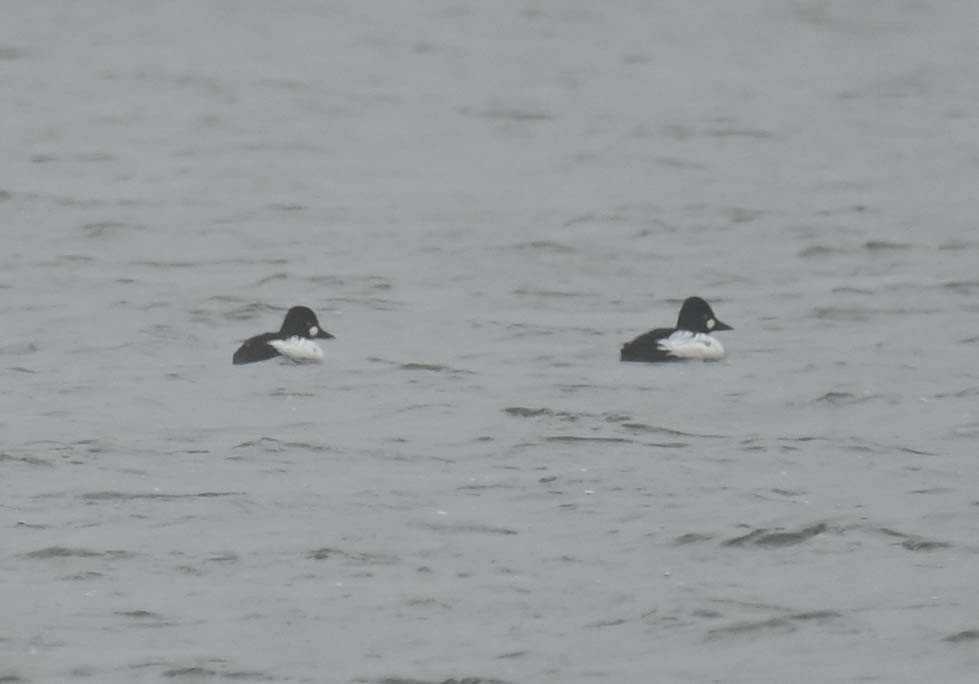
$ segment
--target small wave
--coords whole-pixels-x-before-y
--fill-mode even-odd
[[[850,286],[841,286],[832,288],[831,292],[835,294],[845,294],[868,295],[872,295],[876,293],[876,290],[865,288],[861,288]]]
[[[82,581],[97,580],[103,578],[105,574],[95,571],[82,571],[63,576],[63,579],[70,581]]]
[[[50,262],[43,265],[57,266],[59,262],[76,263],[82,263],[86,264],[95,262],[96,260],[94,256],[79,254],[60,254],[57,258],[58,261]]]
[[[97,439],[84,439],[73,442],[71,446],[75,448],[83,448],[86,453],[94,454],[109,453],[116,451],[117,447],[107,440]]]
[[[762,129],[729,127],[727,128],[721,128],[707,129],[702,132],[705,137],[718,138],[735,138],[768,139],[773,137],[771,133]]]
[[[949,635],[943,638],[942,641],[950,643],[954,643],[969,642],[979,640],[979,629],[967,629]]]
[[[451,677],[447,679],[424,680],[411,677],[392,676],[374,680],[375,684],[512,684],[509,682],[493,678],[488,678],[477,676],[473,676]],[[508,655],[498,657],[514,657]]]
[[[167,270],[194,268],[201,265],[201,263],[184,260],[137,260],[130,262],[130,265],[149,268],[155,268]]]
[[[24,521],[17,521],[16,525],[18,528],[29,529],[48,529],[52,526],[44,524],[36,524],[28,523]]]
[[[480,524],[449,524],[423,523],[419,527],[437,532],[467,534],[478,534],[501,535],[507,536],[520,534],[516,529]]]
[[[595,296],[590,293],[562,291],[550,289],[522,287],[513,290],[513,295],[521,297],[548,298],[555,299],[569,299]]]
[[[170,679],[187,679],[196,682],[204,680],[211,681],[215,679],[224,679],[242,681],[275,681],[273,677],[261,672],[251,671],[231,671],[219,670],[208,667],[192,666],[172,668],[162,671],[160,676]]]
[[[961,240],[950,240],[940,244],[937,249],[944,251],[960,251],[979,248],[979,243]]]
[[[338,276],[326,274],[307,276],[304,279],[308,282],[318,285],[338,289],[346,284],[345,283],[344,279]]]
[[[711,535],[700,533],[686,533],[676,537],[672,542],[677,545],[684,545],[709,541],[713,539],[715,535]]]
[[[909,490],[909,494],[929,495],[936,494],[947,494],[955,491],[954,489],[947,487],[932,487],[928,488],[924,488]]]
[[[599,414],[584,412],[573,412],[550,409],[545,407],[535,408],[516,406],[502,408],[504,413],[514,417],[529,418],[544,417],[555,418],[564,422],[576,422],[584,418],[599,420],[609,423],[623,423],[631,420],[631,416],[615,413],[603,413]]]
[[[526,407],[514,406],[504,408],[503,412],[511,416],[524,418],[547,417],[552,417],[571,422],[575,422],[581,418],[581,415],[563,411],[558,411],[546,408],[532,408]]]
[[[814,307],[814,315],[821,320],[842,321],[846,322],[861,321],[867,320],[872,312],[868,309],[857,307],[825,306],[823,307]]]
[[[954,281],[949,281],[942,283],[942,287],[958,294],[969,295],[973,294],[977,291],[979,291],[979,280],[958,280]]]
[[[31,354],[37,352],[40,348],[38,344],[34,342],[22,342],[20,343],[13,343],[0,347],[0,354],[7,355],[11,355],[15,356],[20,355]]]
[[[316,396],[315,393],[307,391],[302,391],[289,388],[277,388],[269,392],[269,396],[280,397],[291,397],[308,398]]]
[[[612,437],[594,437],[571,435],[556,435],[547,437],[544,439],[549,442],[558,442],[579,443],[583,442],[600,443],[636,443],[636,441],[628,438]]]
[[[913,245],[909,243],[905,243],[882,240],[871,240],[863,243],[863,250],[874,252],[891,251],[900,251],[912,249]]]
[[[838,619],[842,617],[840,613],[830,610],[817,610],[813,611],[798,612],[787,615],[752,621],[745,621],[708,630],[707,634],[708,638],[713,639],[744,635],[773,630],[781,632],[786,631],[795,631],[801,623],[822,622]]]
[[[783,444],[783,449],[795,449],[787,445],[795,443],[803,443],[816,441],[829,443],[843,449],[850,451],[879,453],[883,454],[897,451],[914,455],[937,456],[939,452],[933,452],[902,445],[896,445],[865,440],[857,437],[838,439],[807,435],[790,437],[779,437],[778,441]]]
[[[22,557],[29,559],[37,559],[41,560],[67,558],[103,558],[115,560],[120,559],[127,559],[135,557],[134,553],[122,550],[97,550],[75,547],[51,546],[23,554]]]
[[[143,499],[164,501],[199,498],[212,498],[243,495],[245,492],[223,492],[209,491],[186,494],[171,494],[155,492],[125,492],[108,490],[84,493],[79,498],[85,501],[118,501],[139,500]]]
[[[547,112],[513,108],[486,108],[480,109],[468,107],[463,107],[458,110],[459,115],[468,117],[524,123],[525,122],[533,123],[553,120],[553,116]]]
[[[347,296],[341,296],[331,297],[328,301],[338,309],[343,308],[338,305],[353,305],[381,311],[395,311],[403,309],[404,305],[400,302],[393,300],[381,297],[366,295],[351,295]]]
[[[284,272],[278,272],[262,278],[255,283],[257,287],[263,286],[276,281],[286,280],[289,278],[289,274]]]
[[[717,439],[725,438],[724,435],[704,433],[692,433],[679,430],[672,428],[657,426],[636,422],[622,422],[621,427],[639,432],[662,434],[683,437],[691,437]]]
[[[620,626],[627,623],[627,620],[622,618],[613,618],[611,619],[598,620],[584,625],[584,628],[589,629],[602,629],[610,627]]]
[[[570,218],[561,225],[566,228],[581,224],[589,224],[604,225],[612,223],[623,223],[626,219],[622,215],[615,213],[602,215],[591,213],[587,213]]]
[[[445,373],[452,374],[456,374],[475,375],[473,371],[458,369],[439,364],[431,363],[410,362],[399,364],[398,369],[406,371],[424,371]]]
[[[54,465],[52,462],[38,457],[27,455],[13,455],[4,452],[0,452],[0,462],[17,462],[35,466],[50,467]]]
[[[830,391],[811,401],[814,403],[825,403],[836,406],[848,406],[874,400],[880,398],[880,395],[874,394],[861,396],[850,392],[842,391]]]
[[[140,610],[132,610],[130,611],[117,611],[113,614],[120,616],[136,620],[154,620],[159,621],[165,618],[161,615],[152,611]]]
[[[229,310],[222,312],[221,317],[228,320],[250,320],[258,317],[266,313],[272,313],[281,314],[280,307],[260,302],[251,302],[246,304],[240,305]]]
[[[861,251],[876,253],[903,251],[913,249],[913,244],[881,240],[869,240],[856,248],[852,246],[816,244],[805,247],[798,252],[799,258],[825,258],[844,255],[851,255]]]
[[[953,545],[947,542],[930,539],[913,534],[905,533],[889,528],[880,527],[876,530],[887,536],[900,539],[899,545],[906,550],[917,552],[922,551],[926,552],[951,548]]]
[[[257,439],[243,442],[236,445],[232,448],[238,449],[247,448],[257,448],[264,451],[272,453],[279,453],[291,450],[302,450],[317,453],[336,452],[333,448],[325,445],[306,442],[294,441],[281,441],[277,439],[263,436]]]
[[[786,531],[781,529],[773,530],[766,528],[760,528],[743,535],[723,541],[723,546],[745,546],[776,547],[794,546],[805,542],[814,537],[827,531],[829,527],[826,523],[822,522],[809,526],[794,531]]]
[[[549,240],[535,240],[515,243],[507,246],[507,248],[517,251],[527,251],[560,254],[570,254],[576,252],[575,248],[560,242]]]
[[[933,399],[965,399],[969,397],[973,397],[979,394],[979,387],[967,387],[967,388],[953,392],[941,392],[931,395]]]
[[[731,207],[722,211],[729,219],[733,223],[745,223],[752,222],[764,216],[766,212],[762,210],[739,207]]]
[[[294,212],[303,211],[307,209],[305,205],[297,203],[272,203],[265,208],[277,212]]]
[[[124,222],[108,221],[84,223],[79,230],[88,238],[99,239],[115,237],[126,231],[135,227]]]
[[[373,552],[368,552],[350,551],[333,547],[321,547],[307,552],[306,557],[313,560],[341,559],[357,563],[371,565],[393,565],[399,562],[399,558],[392,554]]]
[[[497,489],[513,489],[513,486],[509,484],[494,483],[492,484],[473,484],[461,485],[455,488],[456,491],[463,491],[478,492]]]

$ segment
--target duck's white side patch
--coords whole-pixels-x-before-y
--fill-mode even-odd
[[[675,358],[715,361],[723,358],[725,354],[724,348],[717,339],[708,334],[677,330],[668,337],[658,342],[659,348]]]
[[[317,343],[309,339],[294,336],[283,340],[273,340],[268,343],[283,356],[297,363],[305,363],[322,361],[324,355],[322,350]]]

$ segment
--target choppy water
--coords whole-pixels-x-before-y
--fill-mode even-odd
[[[0,346],[0,682],[266,681],[271,682],[973,682],[979,663],[979,408],[979,233],[977,229],[979,5],[971,2],[639,2],[602,5],[543,1],[473,4],[320,2],[6,3],[0,33],[2,342]],[[673,319],[681,299],[699,293],[737,330],[722,337],[730,356],[724,363],[653,366],[617,363],[620,342]],[[309,304],[335,336],[323,366],[230,365],[240,339],[276,327],[290,304]]]

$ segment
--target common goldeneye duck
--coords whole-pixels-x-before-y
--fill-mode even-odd
[[[332,335],[321,328],[314,312],[306,306],[296,306],[289,309],[278,333],[265,333],[247,339],[233,355],[233,365],[239,365],[266,360],[280,355],[297,363],[322,361],[323,352],[314,339],[334,339]]]
[[[654,362],[691,359],[714,361],[722,359],[725,353],[723,345],[709,333],[734,329],[717,319],[708,303],[700,297],[690,297],[685,300],[681,308],[675,328],[659,328],[646,333],[623,345],[621,352],[621,362]]]

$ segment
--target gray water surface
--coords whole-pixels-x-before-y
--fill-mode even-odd
[[[878,1],[370,3],[350,2],[93,2],[6,2],[0,30],[0,309],[0,682],[631,682],[974,682],[979,663],[979,364],[979,4],[962,0]],[[683,297],[703,295],[735,330],[722,336],[729,358],[717,364],[619,364],[618,345],[645,330],[672,323]],[[334,335],[322,366],[230,365],[240,339],[278,326],[290,304],[310,305]]]

